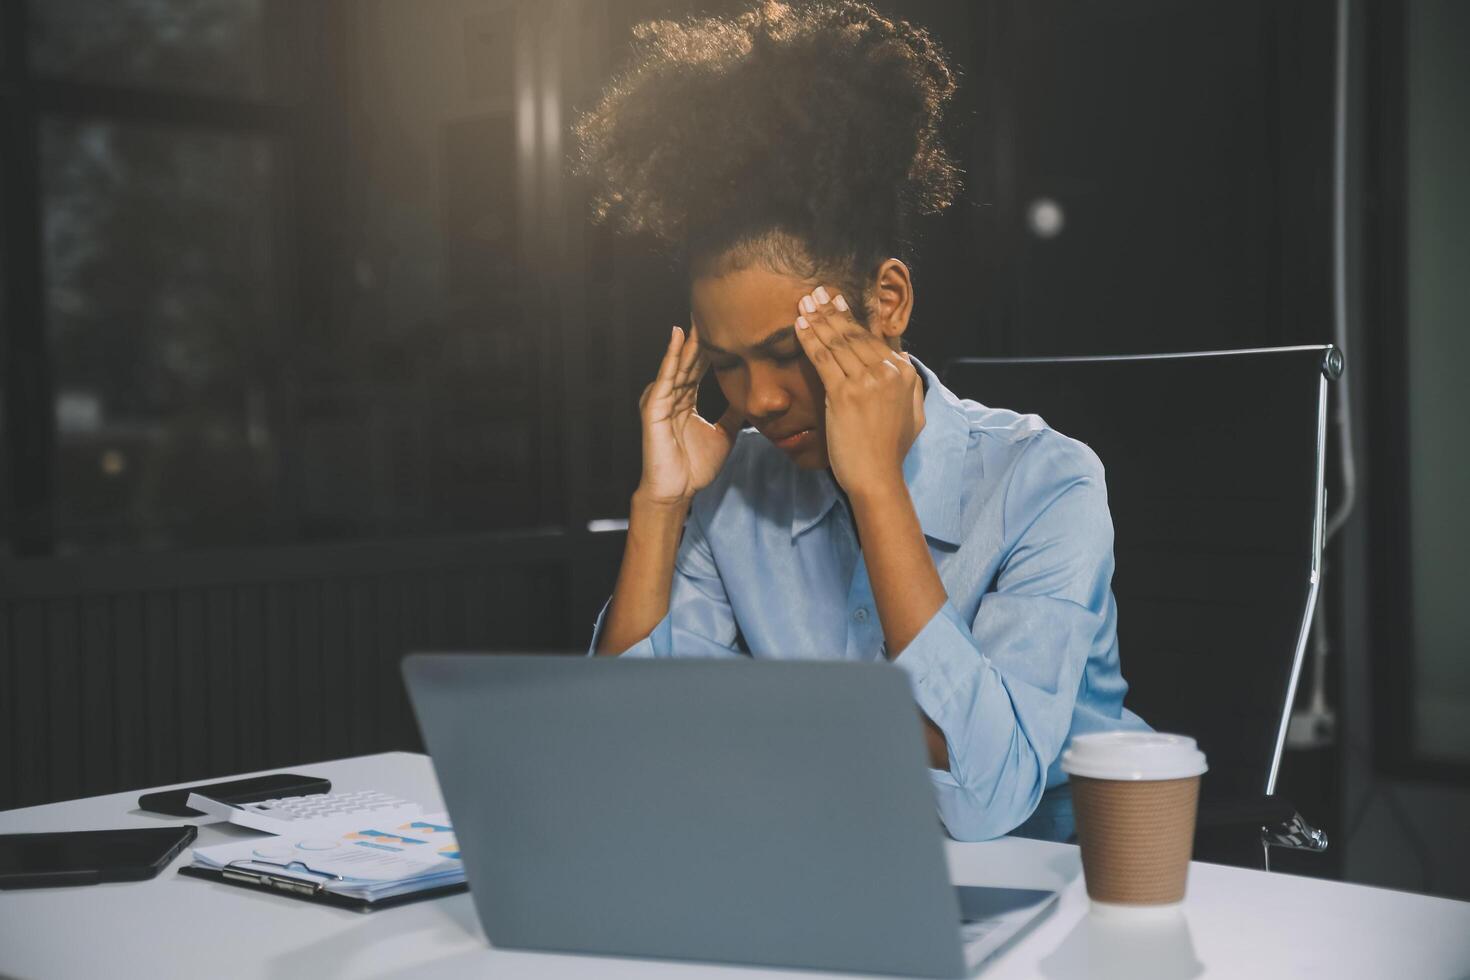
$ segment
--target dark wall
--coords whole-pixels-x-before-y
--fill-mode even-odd
[[[620,535],[573,538],[545,533],[248,553],[210,553],[96,561],[84,569],[77,561],[31,562],[22,580],[0,573],[0,723],[0,809],[392,749],[423,750],[399,673],[401,657],[415,651],[566,652],[585,648],[608,574],[620,550]]]
[[[963,354],[1120,353],[1216,349],[1330,340],[1330,169],[1334,4],[1320,1],[1288,3],[1010,3],[902,5],[944,41],[963,74],[953,113],[953,144],[968,175],[963,201],[922,227],[916,260],[919,300],[911,344],[935,362]],[[1061,228],[1051,233],[1036,215],[1051,205]]]

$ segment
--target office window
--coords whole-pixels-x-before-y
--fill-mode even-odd
[[[46,317],[56,397],[55,533],[57,553],[237,542],[271,534],[275,521],[280,442],[270,412],[279,381],[276,331],[280,323],[271,265],[270,224],[275,157],[270,140],[257,136],[87,120],[47,120],[40,130]]]
[[[227,547],[461,533],[546,526],[563,520],[563,368],[558,365],[552,225],[583,217],[543,196],[540,169],[564,163],[526,154],[524,116],[557,95],[556,82],[530,71],[524,6],[509,0],[305,4],[287,0],[50,0],[0,4],[0,47],[9,84],[0,93],[9,146],[0,147],[0,199],[8,221],[6,276],[27,298],[7,304],[4,351],[38,367],[7,424],[0,548],[25,556]],[[14,365],[0,375],[0,389],[20,390]]]
[[[56,77],[134,87],[242,96],[262,95],[265,87],[262,52],[263,0],[46,0],[29,4],[31,65],[37,72]]]

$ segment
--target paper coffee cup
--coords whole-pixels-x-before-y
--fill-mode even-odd
[[[1108,909],[1115,907],[1143,908],[1174,905],[1183,901],[1193,844],[1200,777],[1207,769],[1205,757],[1191,737],[1151,732],[1112,732],[1077,736],[1062,757],[1062,769],[1069,775],[1086,886],[1090,899]]]

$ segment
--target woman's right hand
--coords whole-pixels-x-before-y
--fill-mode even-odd
[[[687,504],[697,491],[708,485],[723,466],[743,422],[733,408],[726,411],[718,423],[711,423],[696,413],[697,388],[708,367],[696,338],[675,326],[655,380],[646,387],[639,401],[642,424],[642,475],[637,492],[650,502],[662,504]]]

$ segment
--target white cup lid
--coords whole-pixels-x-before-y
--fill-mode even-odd
[[[1075,736],[1062,756],[1061,767],[1067,774],[1091,778],[1121,780],[1155,780],[1185,778],[1204,773],[1207,769],[1205,755],[1198,749],[1194,739],[1186,736],[1151,732],[1107,732]]]

